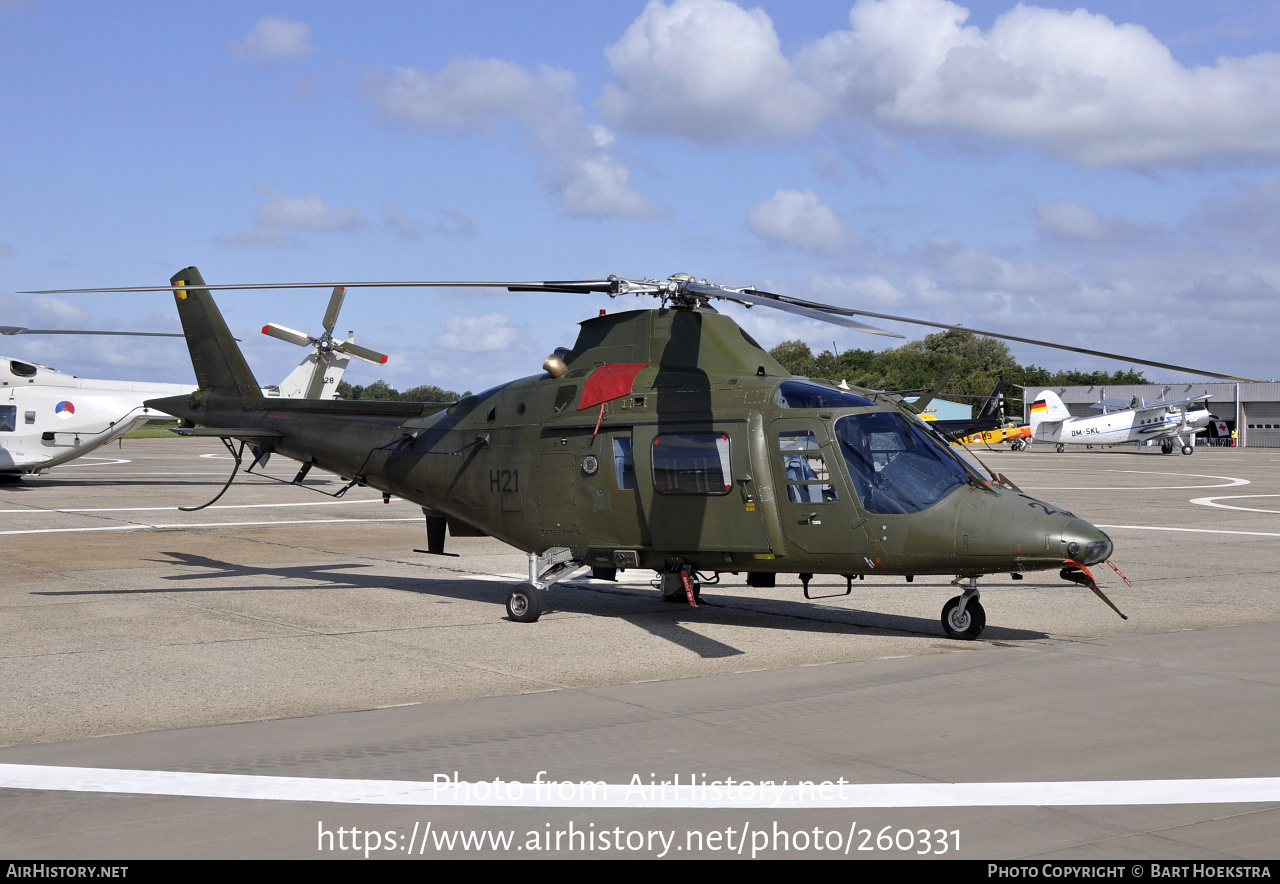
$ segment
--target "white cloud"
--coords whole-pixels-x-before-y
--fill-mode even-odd
[[[368,227],[370,222],[361,209],[354,204],[343,209],[335,209],[326,205],[318,194],[310,192],[301,197],[288,196],[269,185],[257,185],[253,189],[265,198],[255,211],[253,228],[228,235],[215,236],[213,242],[223,246],[284,248],[302,245],[299,239],[284,232],[288,230],[322,232],[354,232]]]
[[[535,72],[504,60],[456,59],[438,73],[402,67],[372,85],[370,98],[388,120],[431,132],[490,131],[507,120],[519,124],[540,160],[540,171],[546,185],[559,195],[563,207],[573,215],[612,216],[654,220],[668,213],[632,187],[629,171],[610,151],[614,135],[605,128],[588,124],[574,94],[574,77],[567,71],[540,65]]]
[[[369,221],[360,208],[355,204],[339,210],[326,206],[318,194],[311,192],[302,197],[294,197],[283,194],[270,185],[257,185],[253,190],[265,197],[265,201],[255,212],[256,223],[262,227],[282,229],[349,232],[368,226]]]
[[[801,51],[797,67],[850,116],[894,132],[976,135],[1036,145],[1049,153],[1092,165],[1192,164],[1223,156],[1280,158],[1280,54],[1262,53],[1244,58],[1222,58],[1213,66],[1186,67],[1176,61],[1166,46],[1141,26],[1117,23],[1083,9],[1067,12],[1020,4],[998,18],[987,33],[965,23],[969,10],[946,0],[859,0],[850,13],[851,29],[830,34]]]
[[[836,302],[866,306],[888,306],[902,301],[905,297],[904,292],[882,276],[875,274],[846,281],[840,278],[816,275],[811,283],[817,300],[823,302]]]
[[[604,50],[617,83],[607,84],[599,108],[615,123],[635,131],[682,136],[709,143],[757,137],[784,138],[806,135],[822,118],[824,99],[815,89],[797,79],[790,63],[783,55],[770,17],[761,9],[746,10],[727,0],[676,0],[669,6],[659,0],[652,0],[616,43]]]
[[[1035,213],[1042,227],[1053,234],[1064,238],[1082,240],[1092,240],[1100,238],[1105,233],[1105,226],[1099,215],[1091,208],[1069,201],[1038,201],[1035,206]]]
[[[825,121],[844,119],[886,134],[964,136],[1033,145],[1046,153],[1090,165],[1194,165],[1221,158],[1280,160],[1280,54],[1267,52],[1187,68],[1145,27],[1117,22],[1081,8],[1070,12],[1019,3],[994,21],[987,31],[968,24],[969,10],[949,0],[857,0],[849,14],[849,29],[832,32],[800,49],[793,59],[784,55],[770,17],[760,8],[747,10],[727,0],[652,0],[606,53],[615,80],[607,85],[598,105],[608,120],[633,131],[678,136],[704,143],[804,137]]]
[[[292,20],[282,16],[270,16],[259,19],[241,41],[232,41],[226,48],[236,56],[262,62],[268,62],[304,56],[315,49],[311,41],[312,28],[304,23]]]
[[[445,321],[443,331],[434,336],[433,343],[438,347],[469,352],[507,351],[520,340],[520,331],[502,314],[496,313],[477,317],[454,317]]]
[[[822,202],[814,191],[778,190],[772,197],[752,207],[748,214],[747,225],[752,232],[766,241],[791,245],[806,251],[835,256],[856,244],[856,239],[831,208]]]
[[[393,202],[385,202],[382,207],[382,215],[384,227],[395,231],[404,239],[419,239],[426,233],[449,236],[470,237],[476,234],[476,225],[466,213],[441,208],[434,213],[438,220],[432,223],[422,219],[410,217],[403,207]]]

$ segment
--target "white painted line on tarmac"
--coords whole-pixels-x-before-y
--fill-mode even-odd
[[[0,764],[0,788],[188,797],[383,805],[570,808],[735,808],[752,809],[1031,806],[1128,806],[1280,802],[1280,777],[1062,782],[930,783],[855,784],[846,782],[806,783],[720,781],[664,787],[634,780],[630,785],[581,782],[525,783],[499,780],[478,782],[335,779]]]
[[[1222,480],[1222,484],[1179,486],[1038,486],[1027,484],[1028,488],[1037,491],[1080,490],[1134,491],[1165,490],[1190,490],[1206,488],[1233,487],[1251,484],[1250,480],[1241,478],[1211,475],[1174,473],[1160,471],[1100,469],[1096,470],[1077,470],[1043,469],[1039,471],[1064,472],[1117,473],[1138,474],[1213,479]],[[1034,471],[1028,468],[1027,472]]]
[[[1094,526],[1106,529],[1124,529],[1177,532],[1252,536],[1269,537],[1280,537],[1280,533],[1243,531],[1212,529],[1146,526],[1120,525],[1099,525]]]
[[[35,529],[0,531],[0,536],[63,533],[83,533],[111,531],[163,530],[209,528],[242,527],[248,526],[269,527],[296,525],[321,525],[355,523],[418,522],[420,517],[398,518],[344,518],[299,520],[219,522],[207,523],[175,523],[133,524],[93,527]]]
[[[1278,498],[1280,494],[1259,494],[1255,495],[1242,495],[1198,498],[1190,500],[1190,503],[1199,505],[1226,509],[1269,514],[1280,514],[1280,510],[1273,510],[1231,505],[1215,502],[1222,500],[1237,500],[1257,498]]]
[[[171,505],[155,507],[78,508],[42,508],[34,507],[11,509],[0,509],[0,514],[57,514],[173,511],[178,507]],[[209,510],[302,507],[348,505],[382,503],[381,497],[365,499],[343,499],[339,500],[237,505],[216,505],[205,508]],[[403,503],[402,499],[393,499],[391,503]]]

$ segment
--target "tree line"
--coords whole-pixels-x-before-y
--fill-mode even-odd
[[[400,392],[384,380],[380,379],[367,386],[352,385],[345,381],[340,381],[337,386],[338,398],[350,400],[428,402],[454,402],[465,396],[470,395],[471,391],[466,391],[462,394],[433,385],[421,385]]]

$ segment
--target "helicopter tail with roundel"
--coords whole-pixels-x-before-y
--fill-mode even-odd
[[[193,266],[180,271],[171,278],[178,311],[190,353],[199,388],[210,393],[235,396],[243,406],[250,406],[263,400],[262,391],[208,289],[202,288],[204,281],[199,271]]]
[[[1070,418],[1070,413],[1059,397],[1051,391],[1045,390],[1038,395],[1030,407],[1030,422],[1033,436],[1039,424],[1061,422]]]

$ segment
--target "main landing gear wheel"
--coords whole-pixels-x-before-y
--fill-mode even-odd
[[[1168,455],[1173,453],[1174,447],[1173,443],[1169,441],[1165,441],[1161,443],[1161,450],[1162,454]]]
[[[543,607],[542,592],[530,584],[524,583],[516,586],[510,591],[506,604],[507,613],[510,619],[517,622],[531,623],[537,621],[542,613]]]
[[[976,598],[970,599],[962,615],[958,613],[961,597],[957,596],[949,600],[942,609],[941,622],[948,637],[959,640],[975,640],[983,630],[986,622],[984,609]]]
[[[1189,445],[1184,445],[1181,450],[1183,455],[1191,455],[1194,450],[1193,446]]]

